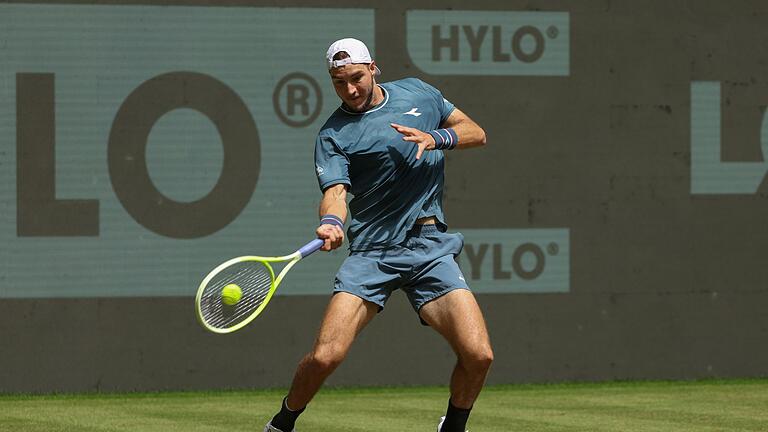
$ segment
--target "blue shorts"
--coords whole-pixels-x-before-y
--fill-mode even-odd
[[[408,234],[405,241],[399,245],[383,249],[354,252],[344,261],[336,276],[334,292],[347,292],[379,306],[379,310],[383,309],[386,302],[394,290],[401,289],[405,292],[412,306],[417,313],[424,304],[456,289],[469,289],[464,277],[455,259],[463,248],[463,236],[459,233],[450,234],[439,231],[435,225],[416,225]]]

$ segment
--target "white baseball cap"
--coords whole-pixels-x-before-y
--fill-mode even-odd
[[[345,38],[336,41],[330,45],[326,54],[326,58],[329,70],[335,67],[339,67],[348,64],[370,64],[372,61],[368,48],[362,41],[352,38]],[[342,51],[347,53],[350,57],[338,60],[333,60],[333,56]],[[375,67],[375,74],[380,76],[381,72],[378,67]]]

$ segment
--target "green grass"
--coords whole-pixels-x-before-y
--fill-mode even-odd
[[[768,431],[768,379],[754,380],[683,382],[635,382],[627,383],[491,386],[486,388],[477,402],[468,426],[470,432],[555,431],[707,432],[712,431]],[[127,394],[99,394],[32,396],[0,396],[0,432],[94,432],[99,431],[214,432],[259,431],[279,406],[284,390]],[[446,388],[404,388],[323,389],[296,425],[300,432],[385,432],[434,431],[439,417],[444,411],[447,398]]]

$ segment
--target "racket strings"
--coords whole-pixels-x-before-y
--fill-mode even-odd
[[[265,263],[253,261],[236,263],[221,271],[209,281],[202,293],[200,303],[200,311],[203,319],[212,327],[222,329],[230,328],[242,322],[252,315],[265,301],[272,287],[272,273]],[[229,284],[236,284],[241,288],[242,296],[239,302],[232,306],[224,304],[222,300],[222,289]]]

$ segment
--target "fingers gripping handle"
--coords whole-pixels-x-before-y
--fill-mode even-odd
[[[306,257],[320,249],[324,243],[324,239],[314,239],[299,249],[299,252],[302,258]]]

